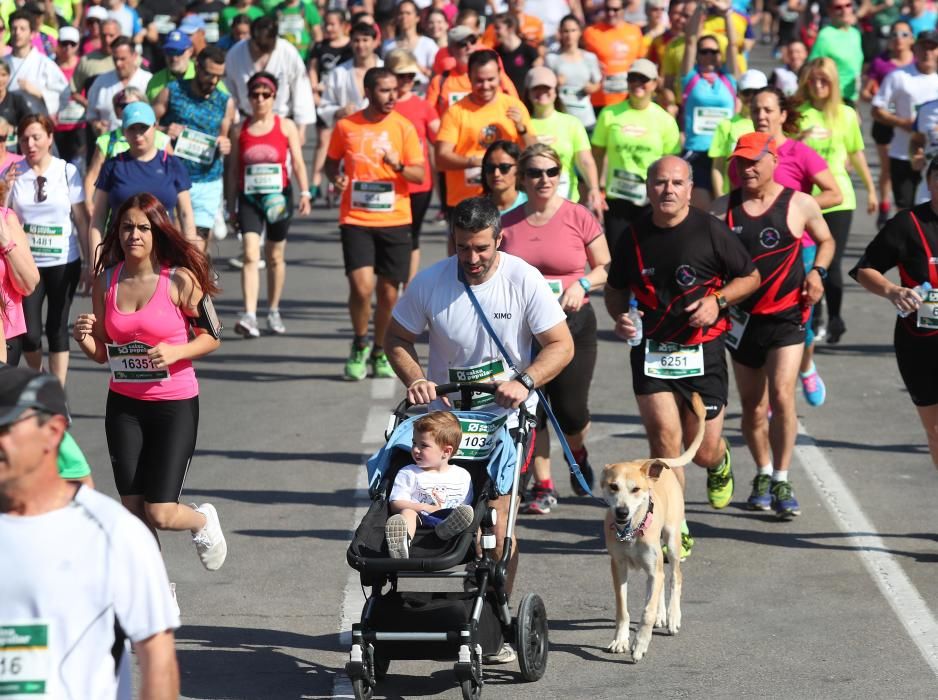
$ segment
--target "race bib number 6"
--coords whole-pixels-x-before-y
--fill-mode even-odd
[[[677,379],[704,375],[703,348],[702,344],[686,346],[675,343],[661,343],[647,338],[644,367],[644,372],[646,376],[662,379]]]
[[[938,328],[938,290],[931,290],[926,293],[922,303],[919,308],[917,314],[917,327],[922,328],[931,329]]]

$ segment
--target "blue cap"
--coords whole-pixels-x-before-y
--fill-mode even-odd
[[[162,48],[166,52],[170,52],[181,53],[192,47],[192,42],[188,35],[178,30],[174,30],[168,34]]]
[[[191,15],[191,14],[184,17],[178,28],[182,32],[188,35],[194,34],[197,31],[205,29],[205,20],[199,15]]]
[[[133,102],[124,107],[122,122],[122,128],[126,130],[130,126],[136,124],[144,124],[148,126],[153,126],[156,122],[155,114],[151,106],[145,102]]]

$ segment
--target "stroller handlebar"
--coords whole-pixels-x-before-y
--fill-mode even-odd
[[[483,393],[493,395],[497,392],[498,387],[497,383],[455,382],[436,385],[436,392],[438,397],[453,393],[459,392],[460,396],[457,403],[453,408],[457,410],[469,410],[473,393]],[[405,397],[396,407],[393,414],[399,421],[405,419],[407,410],[417,404],[413,404]],[[526,416],[525,404],[523,402],[519,410]]]

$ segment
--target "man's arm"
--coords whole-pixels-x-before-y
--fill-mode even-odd
[[[482,162],[482,156],[464,156],[455,152],[455,144],[441,141],[437,141],[436,148],[436,160],[437,168],[441,170],[463,170],[467,168],[480,166]]]
[[[542,349],[531,364],[523,370],[533,381],[535,388],[543,386],[560,373],[572,360],[574,352],[573,340],[565,319],[546,331],[535,335]],[[495,396],[495,403],[504,408],[517,408],[528,399],[529,391],[520,381],[510,380],[499,384]]]
[[[412,404],[419,405],[428,404],[436,398],[435,384],[427,380],[421,367],[415,347],[417,336],[405,328],[392,316],[389,326],[384,339],[384,346],[387,357],[397,376],[407,389],[407,398]]]
[[[166,630],[134,644],[135,654],[139,663],[140,675],[140,700],[174,700],[179,697],[180,689],[179,672],[174,643],[174,634],[172,630]]]
[[[758,270],[754,269],[750,274],[732,279],[726,286],[719,290],[726,301],[731,306],[741,301],[756,291],[761,281],[761,276]],[[699,328],[700,327],[713,326],[719,316],[719,306],[715,295],[710,294],[685,308],[691,315],[688,322],[691,327]]]

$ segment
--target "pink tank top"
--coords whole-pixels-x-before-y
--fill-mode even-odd
[[[189,340],[189,322],[180,309],[172,300],[170,285],[170,268],[161,267],[158,283],[154,294],[143,308],[134,312],[123,312],[118,309],[117,302],[118,283],[123,267],[123,262],[110,269],[111,275],[105,301],[105,330],[113,345],[124,345],[137,341],[153,347],[162,342],[173,345],[186,344]],[[111,380],[109,387],[114,392],[131,398],[145,400],[175,400],[188,399],[198,395],[198,384],[191,361],[182,359],[169,367],[169,377],[161,381],[133,383]]]
[[[26,325],[22,302],[22,295],[14,286],[5,256],[0,255],[0,293],[2,293],[3,312],[3,329],[5,338],[9,339],[24,334],[26,330]],[[5,221],[7,214],[13,210],[0,206],[0,215]]]

